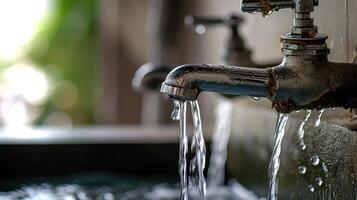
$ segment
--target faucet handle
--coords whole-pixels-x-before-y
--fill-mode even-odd
[[[186,16],[184,20],[186,26],[193,27],[194,27],[196,32],[199,34],[204,34],[206,30],[206,26],[224,25],[229,26],[234,30],[235,28],[235,31],[242,22],[243,22],[243,18],[239,16],[234,14],[230,14],[225,17],[211,17],[191,16]]]
[[[281,9],[290,8],[295,10],[295,12],[300,13],[312,12],[313,11],[313,7],[318,5],[319,1],[320,0],[241,0],[241,9],[243,12],[247,12],[252,13],[261,12],[263,16],[270,15],[273,11],[277,11]]]
[[[233,14],[229,14],[224,17],[208,17],[186,16],[185,19],[185,25],[194,28],[195,32],[199,34],[204,34],[206,31],[206,26],[212,26],[223,25],[227,26],[230,30],[230,36],[227,38],[225,47],[223,49],[223,58],[226,63],[234,65],[238,63],[242,63],[243,58],[250,58],[251,51],[245,46],[244,40],[240,34],[239,30],[239,26],[244,22],[243,18],[237,15]]]

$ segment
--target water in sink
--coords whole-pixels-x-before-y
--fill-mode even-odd
[[[42,181],[28,180],[29,183],[23,182],[19,188],[16,184],[12,182],[14,189],[10,189],[5,192],[0,192],[0,200],[180,200],[180,185],[172,180],[152,179],[133,177],[118,177],[111,175],[94,173],[96,174],[88,174],[72,176],[67,178],[55,179],[50,179],[43,183],[33,183]],[[247,190],[235,181],[231,181],[227,186],[223,186],[207,189],[207,200],[259,200],[252,192]],[[190,199],[201,199],[198,192],[189,191],[188,195]]]

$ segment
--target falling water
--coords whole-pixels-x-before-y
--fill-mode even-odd
[[[212,142],[212,153],[209,166],[208,173],[208,183],[209,187],[215,187],[223,185],[224,181],[225,171],[225,165],[227,154],[227,147],[230,135],[231,129],[231,121],[232,117],[233,103],[228,100],[222,99],[219,103],[216,112],[216,118],[215,131],[213,135]]]
[[[304,128],[306,123],[310,117],[311,115],[312,110],[311,112],[311,110],[307,110],[303,121],[300,124],[298,128],[298,132],[299,142],[300,144],[299,145],[301,150],[305,150],[306,149],[306,145],[304,141],[304,135],[305,131]]]
[[[193,138],[192,147],[195,148],[196,154],[192,161],[191,162],[191,166],[195,166],[196,167],[191,167],[192,171],[190,172],[194,175],[196,171],[197,176],[193,177],[197,180],[194,182],[198,183],[199,191],[202,198],[204,198],[206,194],[206,183],[205,178],[203,172],[205,167],[205,163],[206,149],[203,135],[201,119],[199,106],[197,101],[193,101],[195,102],[190,102],[191,104],[191,108],[193,119],[194,129],[194,133]]]
[[[180,102],[176,100],[174,100],[174,109],[171,115],[171,118],[175,121],[179,121],[180,119]]]
[[[285,132],[285,127],[287,123],[288,119],[288,115],[286,114],[279,114],[275,132],[274,141],[273,151],[269,167],[270,182],[268,200],[277,200],[278,184],[278,173],[280,165],[280,161],[281,145]]]
[[[304,127],[311,115],[311,110],[307,110],[305,116],[304,120],[301,122],[298,128],[298,134],[299,138],[300,148],[302,151],[306,149],[306,145],[304,141]],[[320,159],[318,155],[313,155],[310,159],[312,166],[318,166],[321,164],[322,169],[326,177],[327,177],[328,169],[325,163]],[[314,125],[315,128],[319,127],[321,122],[321,118],[324,112],[323,108],[322,110],[319,111],[319,112],[315,122]],[[315,180],[315,184],[319,187],[321,187],[323,183],[323,178],[319,177],[318,176]],[[298,169],[298,173],[302,175],[304,175],[305,174],[307,170],[305,166],[299,166]],[[313,184],[309,184],[311,185],[308,185],[308,190],[311,192],[315,192],[316,189]]]
[[[202,126],[199,106],[197,101],[193,101],[195,102],[190,102],[193,119],[194,128],[194,132],[191,147],[195,154],[194,158],[190,162],[190,169],[191,175],[190,179],[194,186],[199,189],[200,195],[202,199],[205,199],[206,191],[206,184],[203,172],[204,171],[205,163],[206,149],[202,130]],[[188,139],[186,123],[186,111],[187,103],[185,102],[174,101],[174,110],[171,116],[173,120],[180,120],[180,138],[179,161],[179,170],[181,189],[180,200],[188,200],[188,188],[187,165],[188,143]]]
[[[188,143],[188,139],[186,127],[186,102],[179,102],[178,113],[180,113],[180,118],[179,116],[180,124],[180,138],[179,159],[179,172],[181,187],[181,191],[180,200],[188,200],[188,195],[187,174],[187,163]],[[174,114],[173,116],[174,120],[177,119]],[[174,109],[177,109],[176,104]]]
[[[322,114],[323,114],[325,110],[323,109],[322,108],[319,112],[318,116],[315,122],[314,127],[319,127],[320,126]]]

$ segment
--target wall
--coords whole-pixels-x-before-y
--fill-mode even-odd
[[[225,0],[221,1],[213,0],[201,0],[203,8],[202,14],[223,15],[230,12],[237,12],[245,17],[245,23],[242,28],[244,34],[250,47],[254,50],[254,58],[258,61],[265,61],[277,59],[281,57],[280,46],[280,35],[289,31],[292,23],[292,10],[288,9],[275,12],[264,19],[259,13],[254,15],[240,12],[240,1],[236,0]],[[329,36],[328,45],[331,50],[330,60],[335,61],[346,61],[346,39],[345,0],[320,0],[319,5],[313,14],[315,21],[319,28],[319,32]],[[209,32],[206,37],[206,40],[211,42],[203,44],[207,47],[205,53],[205,58],[212,62],[219,62],[219,58],[210,56],[216,54],[215,47],[223,45],[226,31],[217,29]],[[357,45],[357,37],[355,36],[357,32],[357,13],[351,11],[357,8],[357,1],[352,0],[348,0],[349,8],[349,50],[348,48],[349,61],[351,61],[353,56],[354,46]],[[221,34],[221,38],[216,36]]]

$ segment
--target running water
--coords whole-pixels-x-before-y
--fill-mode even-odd
[[[279,114],[275,132],[274,141],[273,151],[269,167],[269,171],[270,179],[269,189],[268,200],[277,200],[278,198],[277,194],[278,192],[278,173],[280,165],[280,161],[281,145],[285,132],[285,128],[288,120],[288,115],[286,114]]]
[[[188,143],[188,139],[186,125],[186,102],[179,102],[178,110],[174,110],[174,112],[177,111],[181,114],[179,118],[180,122],[180,138],[179,159],[179,171],[180,181],[181,187],[180,200],[188,200],[188,194],[187,173],[187,163]],[[173,119],[177,119],[176,115],[172,115]],[[175,109],[177,109],[176,104],[175,105]]]
[[[314,125],[314,127],[319,127],[320,126],[322,114],[323,114],[325,110],[323,109],[322,108],[319,112],[318,116]]]
[[[193,166],[189,169],[191,169],[191,174],[195,174],[197,175],[192,178],[196,180],[194,182],[198,185],[201,198],[205,198],[206,194],[206,183],[205,178],[203,173],[205,166],[205,162],[206,150],[205,143],[203,135],[201,119],[199,106],[197,101],[193,101],[195,102],[190,102],[191,104],[192,118],[193,116],[194,131],[191,150],[192,148],[192,151],[195,147],[196,154],[192,161],[191,162],[190,166]]]
[[[203,172],[204,171],[205,163],[206,149],[202,130],[202,126],[199,106],[197,101],[193,101],[195,102],[190,102],[193,119],[194,127],[194,131],[191,148],[195,151],[195,155],[190,164],[190,170],[192,177],[190,177],[191,182],[195,187],[199,189],[199,192],[202,199],[206,199],[206,184]],[[174,103],[174,110],[171,116],[174,120],[180,120],[180,138],[179,161],[179,170],[181,191],[180,196],[180,200],[188,200],[188,187],[187,166],[188,142],[186,115],[187,102],[179,102],[175,100]]]
[[[216,118],[215,131],[212,138],[212,153],[208,170],[208,183],[209,187],[215,187],[223,185],[224,181],[225,173],[225,165],[227,154],[227,147],[230,135],[231,129],[231,125],[233,105],[232,101],[222,99],[219,103],[216,112]]]
[[[298,131],[299,145],[301,150],[304,151],[306,149],[306,145],[304,141],[304,135],[305,131],[304,128],[306,123],[310,117],[312,112],[311,110],[307,110],[303,121],[299,124]]]

